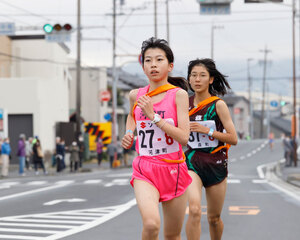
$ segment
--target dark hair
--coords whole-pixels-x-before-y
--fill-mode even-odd
[[[190,61],[188,67],[188,74],[187,78],[188,80],[188,84],[191,90],[194,92],[194,91],[191,87],[189,78],[192,70],[195,66],[203,66],[209,72],[209,76],[214,78],[214,80],[212,84],[210,84],[209,89],[209,93],[214,96],[218,95],[222,95],[222,96],[226,94],[228,89],[232,89],[231,88],[226,78],[227,76],[224,75],[217,70],[214,61],[211,59],[206,58],[204,59],[198,59]]]
[[[174,57],[173,53],[166,40],[162,39],[157,39],[154,37],[152,37],[148,39],[144,41],[143,41],[141,49],[142,64],[144,67],[144,62],[145,52],[150,48],[158,48],[164,51],[169,63],[173,63],[174,61]],[[173,85],[177,86],[187,91],[188,89],[188,85],[186,80],[182,77],[174,77],[168,76],[168,82]]]

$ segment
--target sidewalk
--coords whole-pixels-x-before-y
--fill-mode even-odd
[[[294,167],[294,163],[293,165],[289,167],[285,167],[284,165],[285,165],[284,163],[280,163],[280,173],[278,177],[279,177],[283,180],[300,188],[300,162],[298,159],[297,166],[298,167]]]
[[[56,171],[56,167],[51,167],[49,163],[45,163],[47,172],[46,176],[59,176],[71,174],[77,174],[95,171],[101,171],[110,169],[110,166],[109,161],[104,160],[102,161],[100,166],[98,166],[97,161],[97,159],[93,159],[93,160],[86,162],[83,163],[81,168],[76,172],[70,172],[70,168],[68,165],[63,171],[59,172]],[[34,170],[35,169],[26,170],[25,168],[25,176],[20,176],[18,170],[19,172],[19,166],[16,164],[11,164],[9,170],[9,175],[6,177],[0,177],[0,181],[3,180],[13,178],[28,177],[32,177],[45,176],[42,169],[40,168],[38,169],[39,173],[37,176]],[[130,155],[128,163],[128,168],[131,168],[132,163],[133,159],[133,155]],[[114,169],[120,169],[125,168],[125,166],[121,166],[117,168]]]

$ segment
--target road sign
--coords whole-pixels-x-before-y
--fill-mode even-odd
[[[15,24],[12,22],[1,22],[0,25],[0,35],[15,35]]]
[[[273,99],[270,103],[271,106],[273,107],[277,107],[278,106],[278,102],[274,100]]]
[[[99,92],[99,101],[101,102],[105,101],[109,101],[111,99],[111,95],[109,91],[105,90],[103,90]]]
[[[0,109],[0,119],[3,119],[3,109]]]
[[[205,5],[200,4],[200,14],[203,15],[227,15],[231,13],[231,10],[230,5],[207,5],[209,4]]]
[[[104,116],[104,119],[108,121],[110,121],[112,118],[110,113],[106,113]]]
[[[45,39],[47,40],[45,41],[52,42],[70,42],[71,40],[71,35],[68,33],[63,34],[59,33],[60,34],[56,34],[52,33],[54,34],[46,34]]]

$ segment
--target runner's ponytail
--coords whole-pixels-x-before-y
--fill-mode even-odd
[[[174,77],[168,76],[168,82],[173,85],[181,88],[185,90],[186,92],[188,89],[188,84],[186,80],[184,79],[186,78],[180,77]]]

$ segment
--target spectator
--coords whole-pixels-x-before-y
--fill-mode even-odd
[[[292,162],[291,157],[293,153],[293,148],[290,137],[285,135],[284,133],[282,136],[282,142],[284,150],[285,165],[286,167],[291,166]]]
[[[79,154],[79,165],[80,169],[82,167],[82,163],[84,158],[85,145],[84,144],[84,139],[82,135],[80,135],[78,139],[79,141],[78,140]]]
[[[123,148],[121,142],[119,138],[119,135],[117,138],[117,159],[120,160],[121,163],[123,159]]]
[[[26,138],[24,134],[20,134],[18,144],[18,148],[17,155],[19,159],[19,173],[21,176],[25,176],[24,170],[26,154],[25,143]]]
[[[113,140],[107,147],[107,154],[109,158],[110,166],[111,169],[113,166],[113,164],[115,153],[117,153],[117,147],[113,142]]]
[[[7,177],[8,175],[9,166],[10,156],[11,151],[10,142],[9,138],[5,138],[4,141],[1,146],[1,153],[2,165],[2,169],[1,173],[2,177]]]
[[[31,165],[32,151],[32,142],[33,138],[31,137],[29,137],[27,141],[25,143],[25,147],[26,157],[25,161],[26,169],[29,170]]]
[[[79,159],[79,148],[76,141],[73,141],[71,146],[69,147],[70,157],[70,171],[72,172],[74,171],[75,173],[78,169]]]
[[[61,172],[64,168],[65,170],[65,160],[64,162],[65,156],[65,151],[66,147],[65,146],[65,142],[63,138],[61,138],[59,143],[56,146],[56,160],[57,168],[57,172]]]
[[[33,157],[34,167],[36,175],[38,175],[39,174],[38,169],[38,165],[40,165],[43,170],[44,174],[47,174],[47,172],[44,165],[43,160],[44,155],[43,154],[41,146],[40,141],[39,139],[36,139],[35,144],[33,146]]]
[[[98,166],[102,165],[101,164],[103,153],[103,149],[104,145],[101,138],[99,136],[97,143],[97,152]]]
[[[271,151],[273,151],[274,141],[274,133],[272,132],[270,132],[268,137],[269,141],[269,147]]]

